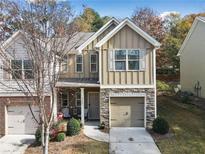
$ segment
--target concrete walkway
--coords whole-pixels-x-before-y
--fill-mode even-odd
[[[95,121],[93,122],[86,122],[84,126],[84,129],[83,130],[85,135],[90,138],[95,140],[105,142],[109,142],[109,134],[103,132],[98,129],[99,122],[95,122]]]
[[[7,135],[0,138],[0,154],[24,154],[24,153],[26,149],[30,144],[34,142],[35,138],[35,136],[33,135]]]
[[[135,127],[129,128],[131,127],[125,128],[116,128],[116,127],[110,129],[110,146],[109,153],[112,154],[154,154],[161,154],[159,150],[151,136],[144,128],[133,128]]]

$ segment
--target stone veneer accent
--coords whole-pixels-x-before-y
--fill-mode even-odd
[[[7,107],[8,106],[19,106],[31,104],[34,105],[36,104],[34,103],[32,98],[30,97],[0,97],[0,135],[5,135],[5,110]],[[47,105],[46,107],[48,114],[50,110],[50,97],[48,96],[45,97],[45,101],[47,104],[45,105]]]
[[[155,118],[155,89],[153,88],[127,88],[123,89],[119,88],[112,88],[114,89],[108,88],[104,88],[106,89],[100,89],[100,122],[104,122],[107,128],[108,126],[109,128],[109,94],[112,93],[133,93],[131,94],[138,93],[138,94],[141,93],[146,94],[146,127],[149,128],[152,126],[152,123]]]

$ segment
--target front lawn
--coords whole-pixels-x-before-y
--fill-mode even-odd
[[[79,134],[79,135],[65,138],[65,141],[61,142],[50,142],[49,145],[49,154],[108,154],[108,143],[105,143],[92,140],[87,137],[82,133]],[[27,148],[25,154],[40,154],[42,153],[41,148],[40,146],[35,146],[35,144],[34,144]]]
[[[193,105],[188,104],[184,104],[176,101],[170,97],[159,97],[158,100],[158,115],[165,118],[169,123],[171,128],[170,134],[164,137],[158,138],[155,137],[156,142],[162,154],[204,154],[205,152],[205,111]]]

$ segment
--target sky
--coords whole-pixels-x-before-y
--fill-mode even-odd
[[[90,7],[94,9],[102,16],[113,16],[118,18],[122,18],[129,17],[133,14],[133,12],[136,8],[145,7],[149,7],[153,9],[159,13],[157,14],[162,14],[168,12],[178,12],[183,16],[188,14],[193,13],[205,12],[205,0],[69,0],[71,5],[77,14],[81,13],[83,9],[83,5],[84,6]],[[65,0],[60,0],[63,1],[67,1]]]
[[[166,14],[170,12],[177,12],[181,14],[183,16],[193,13],[205,12],[205,0],[56,0],[59,1],[69,1],[72,7],[75,12],[75,15],[79,15],[83,10],[83,6],[90,7],[97,11],[101,16],[110,16],[118,18],[132,17],[131,16],[136,8],[144,7],[148,7],[154,9],[159,15],[163,14],[162,15]],[[17,1],[21,3],[26,0],[12,0]],[[28,1],[36,1],[34,0],[27,0]]]

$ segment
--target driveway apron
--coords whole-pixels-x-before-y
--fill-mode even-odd
[[[0,138],[0,154],[24,154],[24,153],[26,149],[30,144],[34,142],[35,138],[35,136],[33,135],[7,135]]]
[[[110,129],[110,142],[109,153],[112,154],[161,154],[153,139],[149,133],[144,129],[146,128],[137,128],[131,127],[123,128],[119,127],[115,127]]]

